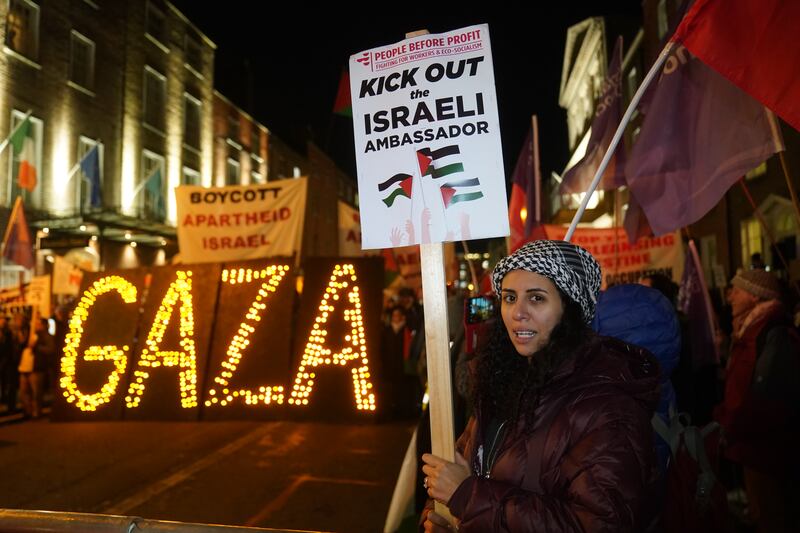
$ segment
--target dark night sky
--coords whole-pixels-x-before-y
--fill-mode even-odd
[[[457,10],[469,14],[439,14],[436,9],[420,9],[403,5],[403,10],[387,13],[385,5],[375,14],[367,8],[316,9],[304,2],[280,3],[280,15],[274,3],[229,1],[224,4],[184,0],[173,0],[174,4],[202,31],[216,43],[215,86],[223,94],[266,126],[283,140],[301,150],[308,136],[328,151],[343,169],[355,177],[355,160],[351,119],[332,115],[332,109],[341,73],[351,54],[402,40],[406,32],[426,28],[432,33],[440,33],[479,23],[488,23],[490,30],[506,176],[510,175],[534,113],[538,115],[543,176],[549,176],[550,170],[562,171],[568,157],[565,111],[557,105],[567,27],[591,16],[611,16],[618,20],[641,21],[641,0],[597,2],[591,7],[572,2],[551,3],[538,14],[530,8],[525,16],[506,8],[473,8]]]

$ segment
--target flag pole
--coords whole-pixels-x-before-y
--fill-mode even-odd
[[[716,321],[715,317],[708,294],[707,284],[697,250],[693,239],[690,239],[688,245],[694,267],[700,281],[701,287],[703,294],[703,301],[704,307],[707,317],[707,322],[710,329],[710,338],[714,341],[716,334],[715,327]],[[718,364],[720,356],[716,342],[713,342],[715,360]]]
[[[671,50],[674,44],[672,41],[668,41],[631,100],[599,167],[596,172],[593,180],[585,194],[580,206],[576,213],[564,238],[565,241],[570,241],[585,211],[591,196],[595,191],[620,141],[625,130],[645,91],[657,74],[668,57]]]
[[[9,143],[10,139],[32,114],[32,110],[30,108],[25,114],[21,121],[17,125],[9,134],[0,144],[0,153],[2,153]]]
[[[132,199],[135,199],[142,190],[146,185],[155,175],[160,169],[158,166],[155,171],[154,171],[134,189]]]
[[[535,209],[535,221],[537,224],[541,223],[541,177],[539,161],[538,119],[539,118],[535,114],[531,117],[532,131],[532,148],[534,171],[534,191],[536,196]],[[528,238],[527,233],[524,237]]]

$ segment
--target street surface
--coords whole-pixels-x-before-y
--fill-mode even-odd
[[[413,421],[358,425],[303,422],[139,422],[53,423],[43,420],[0,425],[0,508],[69,511],[141,516],[146,518],[203,523],[342,532],[381,532],[399,468],[413,430]]]

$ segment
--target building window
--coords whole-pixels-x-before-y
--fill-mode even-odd
[[[6,22],[6,32],[5,45],[12,50],[34,61],[38,61],[39,31],[39,21],[40,9],[38,5],[28,0],[9,0],[9,9]]]
[[[240,118],[238,112],[234,111],[228,114],[228,138],[237,142],[240,138]]]
[[[197,171],[188,167],[183,167],[183,173],[181,181],[181,185],[194,185],[198,186],[201,185],[200,173]]]
[[[99,175],[95,177],[85,173],[82,166],[78,170],[79,179],[76,179],[76,193],[79,200],[79,206],[82,212],[91,206],[92,188],[98,185],[102,194],[103,164],[103,144],[94,139],[80,135],[78,145],[77,161],[82,162],[87,154],[96,147],[98,151],[99,167]]]
[[[751,218],[741,222],[742,263],[744,269],[749,269],[752,255],[757,253],[763,255],[763,248],[761,227],[757,219]]]
[[[188,93],[184,93],[184,143],[189,146],[198,149],[200,148],[201,112],[201,101],[195,98]]]
[[[765,161],[745,174],[745,180],[751,180],[763,175],[767,173],[767,162]]]
[[[161,44],[165,46],[167,42],[166,19],[164,12],[152,3],[148,2],[146,6],[145,20],[145,28],[146,34],[153,38]]]
[[[626,77],[627,91],[628,95],[627,97],[627,101],[630,101],[638,88],[640,82],[638,69],[635,66],[631,68]]]
[[[26,204],[31,207],[38,208],[46,207],[43,198],[42,152],[43,122],[39,119],[32,116],[28,118],[29,124],[24,124],[25,113],[13,109],[11,117],[9,134],[16,131],[17,146],[10,138],[11,144],[8,148],[11,155],[9,159],[10,168],[8,174],[11,178],[8,185],[9,206],[17,196],[22,196]],[[20,187],[20,177],[22,181],[26,188]]]
[[[261,131],[256,125],[252,125],[251,130],[250,149],[251,153],[256,154],[260,154],[261,142]]]
[[[147,150],[143,150],[141,172],[139,185],[141,189],[137,197],[137,209],[146,220],[164,221],[166,217],[166,201],[165,190],[164,157]]]
[[[261,169],[261,159],[257,157],[252,156],[250,161],[251,165],[251,183],[264,183],[264,178],[260,171]]]
[[[188,33],[185,40],[185,64],[188,66],[198,74],[202,75],[203,67],[203,53],[202,46],[199,40]]]
[[[94,81],[95,43],[81,34],[73,30],[71,34],[70,80],[80,86],[89,89],[93,89]]]
[[[166,77],[148,66],[145,66],[144,95],[144,114],[143,118],[144,124],[152,127],[161,132],[165,131],[165,109]]]
[[[658,38],[663,39],[669,29],[669,20],[667,10],[667,0],[659,0],[657,6],[657,24]]]
[[[240,184],[240,163],[234,159],[228,158],[227,161],[226,185],[236,185]]]

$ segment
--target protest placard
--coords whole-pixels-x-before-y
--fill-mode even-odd
[[[489,31],[488,25],[477,25],[441,34],[419,35],[394,44],[375,48],[350,56],[350,75],[362,230],[363,248],[382,248],[509,235],[507,204]]]

